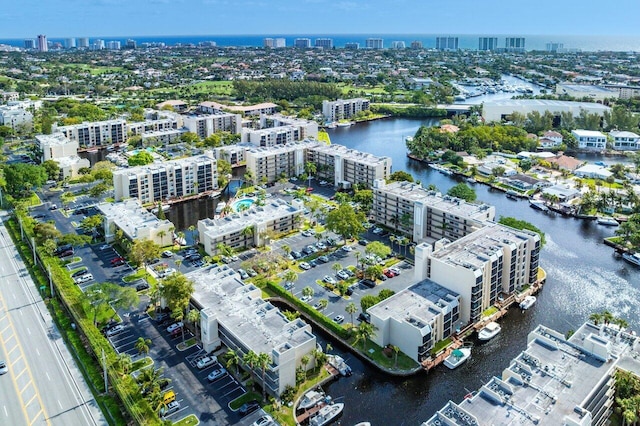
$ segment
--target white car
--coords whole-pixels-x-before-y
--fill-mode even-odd
[[[164,278],[176,272],[177,271],[173,268],[168,268],[158,273],[158,277],[163,278]]]
[[[313,297],[314,296],[306,295],[308,296],[304,296],[301,298],[300,299],[302,302],[307,303],[311,301]]]
[[[326,245],[322,242],[318,242],[317,244],[316,242],[316,247],[321,250],[322,250],[326,249]]]
[[[76,278],[75,280],[76,284],[80,284],[88,282],[94,279],[93,275],[90,273],[83,275]]]
[[[399,268],[395,267],[392,267],[388,269],[396,275],[400,275],[401,274],[401,270]]]
[[[273,424],[273,419],[268,415],[263,415],[255,421],[252,425],[253,426],[268,426]]]
[[[173,324],[172,324],[166,329],[168,333],[171,333],[183,327],[183,322],[178,322]]]
[[[168,404],[160,409],[160,415],[163,417],[167,416],[179,410],[180,409],[180,405],[178,401],[173,401]]]
[[[335,279],[333,277],[326,275],[325,277],[324,275],[323,281],[327,283],[335,285],[337,283]]]
[[[378,227],[374,228],[372,232],[375,234],[380,234],[384,231],[382,230],[384,229]]]
[[[8,368],[5,362],[6,361],[0,361],[0,375],[3,375],[7,373],[8,372]]]
[[[120,324],[108,329],[106,332],[107,337],[115,336],[124,330],[124,326]]]
[[[162,252],[162,257],[169,258],[169,257],[173,257],[174,253],[173,252],[169,250],[166,250]]]
[[[217,357],[212,355],[210,356],[206,356],[197,361],[196,365],[198,369],[203,369],[212,365],[216,363],[217,361]]]
[[[311,267],[308,262],[301,262],[299,265],[300,268],[304,270],[308,270],[312,268]]]
[[[353,249],[352,247],[348,245],[344,245],[342,248],[343,251],[348,252],[352,251]]]
[[[333,318],[333,321],[339,324],[341,324],[344,320],[344,316],[342,315],[338,315]]]
[[[336,275],[341,279],[344,280],[348,279],[350,277],[348,273],[344,270],[339,270]]]
[[[221,367],[217,369],[215,369],[207,376],[208,382],[212,382],[222,377],[227,374],[227,372],[225,368]]]

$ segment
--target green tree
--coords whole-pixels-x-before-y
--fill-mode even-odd
[[[447,193],[448,195],[462,199],[468,202],[472,202],[476,200],[476,194],[474,190],[470,187],[464,183],[460,183],[449,189]]]
[[[330,230],[338,234],[346,241],[347,239],[357,235],[364,231],[363,223],[367,220],[362,212],[356,212],[351,205],[344,203],[346,204],[341,204],[335,209],[326,214],[326,227]]]
[[[305,286],[302,291],[302,295],[305,297],[312,297],[315,293],[312,287],[308,286]]]
[[[353,199],[354,202],[358,203],[361,213],[362,211],[365,215],[369,213],[373,205],[373,190],[356,190]]]
[[[226,354],[227,361],[226,362],[226,367],[230,369],[235,367],[236,372],[236,376],[238,376],[239,372],[239,367],[241,360],[238,354],[235,350],[231,349],[229,349]]]
[[[243,363],[249,368],[252,379],[254,378],[254,372],[255,368],[259,365],[260,359],[259,361],[259,357],[253,350],[249,350],[243,357]],[[255,379],[253,381],[255,384]]]
[[[511,217],[507,217],[501,216],[498,221],[501,224],[515,229],[522,230],[529,230],[537,233],[540,237],[541,248],[544,245],[546,241],[544,232],[532,224],[528,222]]]
[[[201,314],[199,310],[194,308],[195,309],[190,309],[187,314],[186,318],[188,322],[194,325],[194,333],[197,340],[199,340],[198,325],[199,321],[200,323]]]
[[[147,263],[151,260],[159,257],[161,251],[161,247],[152,240],[144,239],[138,239],[133,242],[130,250],[130,254],[134,263],[143,267],[146,272]]]
[[[371,339],[374,336],[377,329],[374,325],[364,321],[359,324],[360,325],[356,328],[355,337],[355,344],[357,345],[358,342],[362,342],[363,350],[366,351],[367,341]]]
[[[364,313],[366,313],[369,308],[375,305],[380,301],[378,297],[373,295],[365,295],[361,298],[360,305],[361,303],[361,308]]]
[[[163,280],[161,291],[162,296],[164,297],[167,305],[174,314],[180,312],[184,314],[184,312],[189,304],[190,299],[194,291],[194,285],[192,281],[188,279],[182,274],[178,273],[175,273],[170,275]]]
[[[93,316],[93,321],[96,326],[97,315],[102,309],[106,309],[110,306],[116,309],[131,309],[139,303],[139,298],[135,289],[130,287],[123,287],[113,283],[105,282],[96,284],[90,287],[85,294],[89,303]]]
[[[49,180],[58,180],[60,174],[60,170],[59,165],[56,161],[52,160],[47,160],[42,163],[42,168],[43,166],[46,172],[46,173]]]
[[[137,350],[140,355],[145,355],[149,353],[150,347],[150,346],[152,342],[149,338],[139,337],[134,345],[136,350]]]
[[[381,301],[386,299],[394,295],[395,293],[395,291],[391,289],[385,288],[386,289],[382,289],[378,294],[378,300]]]
[[[143,150],[133,155],[128,158],[128,165],[131,167],[140,166],[150,164],[154,162],[153,156],[147,151]]]
[[[390,174],[388,180],[387,178],[387,182],[400,181],[414,182],[414,180],[413,176],[409,173],[405,171],[397,171]]]
[[[267,353],[261,352],[258,356],[258,365],[260,366],[262,374],[262,395],[263,401],[266,401],[266,383],[265,379],[266,371],[268,367],[271,362],[271,356]]]
[[[3,169],[5,190],[8,193],[13,196],[17,196],[23,191],[41,188],[48,178],[47,172],[45,168],[40,166],[22,163],[4,165]]]
[[[379,257],[383,259],[387,258],[391,253],[392,251],[390,247],[383,243],[378,241],[373,241],[368,244],[365,248],[365,253],[369,255],[373,255]]]
[[[91,216],[89,216],[83,219],[80,224],[80,228],[89,233],[94,234],[98,228],[103,225],[103,216],[99,214]]]
[[[355,303],[351,302],[345,307],[345,311],[351,316],[351,324],[353,328],[354,324],[355,326],[353,317],[355,313],[356,313],[358,309]]]

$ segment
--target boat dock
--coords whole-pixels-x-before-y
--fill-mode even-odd
[[[295,415],[296,425],[299,425],[303,422],[307,420],[318,412],[322,407],[326,405],[326,402],[322,402],[314,407],[296,416]],[[319,383],[313,386],[315,387],[320,387],[326,383],[339,377],[340,377],[340,372],[328,363],[326,363],[324,367],[329,372],[330,376],[326,378]],[[300,397],[295,401],[294,407],[298,406],[299,401]]]
[[[297,416],[296,417],[296,424],[300,424],[308,419],[317,413],[320,409],[326,405],[326,402],[322,402],[308,410],[306,410],[301,414]]]

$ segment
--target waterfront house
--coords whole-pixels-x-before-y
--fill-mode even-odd
[[[510,186],[519,190],[526,191],[533,189],[540,188],[548,184],[544,181],[527,175],[521,174],[516,174],[505,179],[505,183]]]
[[[556,164],[560,170],[567,170],[572,172],[580,167],[584,162],[573,157],[564,155],[563,153],[559,153],[553,158],[549,158],[545,160],[552,164]]]
[[[614,130],[609,133],[614,140],[613,145],[613,149],[622,151],[627,150],[638,150],[640,147],[640,136],[634,132],[624,131],[620,131]]]
[[[543,195],[552,196],[556,196],[559,202],[567,202],[575,198],[580,197],[581,193],[578,189],[564,185],[553,185],[555,186],[550,186],[542,190]]]
[[[593,164],[587,164],[574,171],[574,174],[579,177],[595,179],[600,179],[604,180],[613,175],[614,174],[605,167]]]
[[[593,150],[602,150],[606,149],[607,137],[602,133],[598,131],[576,129],[571,132],[578,144],[578,148],[582,149]]]

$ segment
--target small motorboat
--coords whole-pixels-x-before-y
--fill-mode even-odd
[[[618,226],[619,222],[615,219],[611,217],[598,217],[596,222],[600,225],[607,226]]]
[[[334,355],[330,354],[328,357],[328,363],[333,367],[343,376],[351,376],[352,372],[351,368],[347,365],[343,358],[338,355]]]
[[[537,299],[536,298],[535,296],[529,296],[525,297],[525,299],[521,302],[520,302],[519,306],[523,311],[528,309],[532,307],[535,303]]]
[[[326,405],[319,410],[317,415],[313,417],[309,420],[309,426],[324,426],[330,423],[334,419],[343,411],[344,407],[344,403],[334,403],[336,404]]]
[[[444,364],[447,368],[451,369],[455,369],[464,363],[471,355],[471,348],[467,347],[463,347],[458,349],[453,350],[449,356],[445,359]]]
[[[546,212],[549,210],[547,206],[542,201],[530,200],[530,207],[541,211]]]
[[[482,341],[487,341],[491,339],[497,335],[501,331],[501,327],[498,323],[494,322],[490,322],[484,326],[478,333],[478,339]]]
[[[622,253],[622,258],[626,261],[636,266],[640,266],[640,253],[632,253],[634,254],[628,253]]]
[[[325,399],[324,393],[312,390],[304,395],[299,404],[298,407],[299,410],[307,410],[316,406]]]

